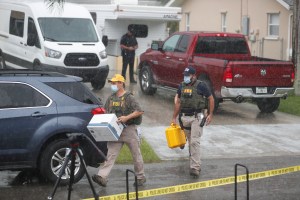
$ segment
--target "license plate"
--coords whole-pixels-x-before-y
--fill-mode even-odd
[[[256,87],[256,93],[259,94],[266,94],[267,92],[267,87]]]

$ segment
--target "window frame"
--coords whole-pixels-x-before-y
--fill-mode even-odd
[[[48,100],[48,103],[46,105],[30,106],[26,106],[10,107],[0,107],[0,111],[2,109],[16,109],[33,108],[38,108],[49,107],[52,103],[53,102],[51,98],[49,97],[44,93],[35,87],[27,83],[22,82],[6,81],[0,81],[0,85],[3,84],[15,84],[24,85],[30,88],[35,92],[39,94],[44,97],[44,98]]]
[[[267,36],[268,38],[272,38],[276,39],[279,38],[280,26],[280,13],[267,13]],[[271,31],[271,27],[276,27],[278,28],[278,32],[277,34],[271,33],[272,29]],[[272,18],[271,20],[272,16],[276,16],[278,17],[277,21],[279,22],[277,23],[272,22],[271,24]]]
[[[25,12],[18,11],[14,10],[11,10],[9,22],[9,34],[12,35],[23,38],[24,37],[25,23]],[[17,24],[19,20],[19,23],[22,23],[20,27]],[[22,28],[21,33],[19,29],[20,28]],[[15,17],[17,16],[20,18]],[[21,16],[18,16],[19,14]]]
[[[185,14],[185,29],[186,31],[190,31],[190,13],[188,12],[186,13]]]
[[[179,39],[180,41],[181,35],[177,34],[176,34],[174,35],[173,35],[165,41],[162,47],[162,50],[165,52],[174,52],[177,47],[178,43]],[[170,49],[168,49],[164,46],[169,43],[168,42],[172,40],[174,38],[176,39],[176,43],[174,44],[174,48],[169,50]],[[178,38],[175,38],[176,37]]]
[[[146,38],[148,37],[149,29],[148,25],[144,24],[129,24],[128,26],[128,30],[131,29],[135,30],[134,31],[134,36],[137,38]]]
[[[222,12],[221,15],[221,32],[227,32],[227,12]]]
[[[183,35],[179,38],[179,39],[175,48],[174,52],[181,53],[185,53],[187,52],[191,37],[190,35],[185,34]],[[184,46],[181,46],[184,48],[180,48],[181,44],[184,44]]]

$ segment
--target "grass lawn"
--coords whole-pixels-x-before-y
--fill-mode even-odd
[[[160,162],[160,159],[145,139],[142,139],[141,148],[142,155],[143,157],[144,163],[147,163]],[[133,163],[133,160],[129,149],[126,144],[124,144],[118,157],[116,163],[120,164],[124,164]]]
[[[280,104],[278,111],[288,113],[294,115],[300,116],[300,96],[291,95],[290,94],[286,100],[281,99]]]

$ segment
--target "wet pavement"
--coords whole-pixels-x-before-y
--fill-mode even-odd
[[[258,108],[254,105],[249,103],[237,104],[230,102],[225,102],[221,105],[210,126],[204,127],[204,133],[201,139],[202,169],[199,179],[190,178],[189,172],[188,149],[180,150],[179,148],[173,149],[168,148],[165,136],[165,130],[169,125],[172,117],[174,92],[159,90],[154,96],[142,95],[138,84],[127,84],[126,89],[135,95],[145,112],[141,128],[143,136],[163,161],[159,163],[144,164],[147,178],[147,183],[139,190],[145,190],[215,179],[229,177],[234,175],[234,166],[237,162],[245,165],[250,169],[249,173],[300,165],[300,118],[290,115],[278,112],[271,114],[260,114]],[[16,178],[19,172],[4,171],[0,173],[0,200],[37,200],[46,199],[52,191],[53,185],[41,182],[34,176],[30,179],[20,177]],[[274,199],[278,200],[285,199],[292,200],[300,199],[300,171],[288,174],[257,180],[250,182],[250,199]],[[191,191],[152,197],[147,199],[181,200],[186,199],[234,199],[234,184],[214,187]],[[133,165],[115,165],[111,173],[107,188],[101,188],[95,185],[99,197],[126,192],[125,181],[125,169],[132,169]],[[74,185],[72,193],[72,199],[81,199],[93,197],[91,189],[85,176],[81,181]],[[100,91],[94,91],[101,99],[106,99],[110,93],[109,83]],[[67,199],[67,187],[59,187],[54,199]],[[245,183],[239,185],[238,199],[246,199]],[[98,169],[88,168],[89,175],[96,173]],[[120,72],[120,69],[111,69],[109,78],[116,72]],[[133,178],[130,178],[130,191],[133,191]],[[241,170],[240,174],[245,172]]]

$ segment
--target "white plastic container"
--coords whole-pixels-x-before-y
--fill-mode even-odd
[[[118,120],[115,114],[97,114],[99,115],[94,115],[87,127],[90,132],[97,142],[98,141],[116,141],[119,139],[121,134],[123,130],[123,125],[116,122],[118,121]]]

